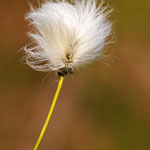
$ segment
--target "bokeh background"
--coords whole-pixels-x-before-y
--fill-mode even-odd
[[[111,19],[114,23],[114,28],[116,39],[115,43],[108,47],[111,56],[102,62],[95,62],[71,77],[66,78],[52,118],[39,150],[150,150],[150,0],[110,0],[108,1],[114,9]],[[57,85],[58,77],[53,73],[44,73],[36,72],[26,65],[20,62],[20,58],[24,55],[20,49],[30,42],[26,35],[28,28],[27,22],[24,21],[24,16],[29,10],[29,6],[27,0],[0,0],[0,150],[31,150],[35,144],[45,120]],[[37,6],[38,4],[36,0],[30,0],[28,1]]]

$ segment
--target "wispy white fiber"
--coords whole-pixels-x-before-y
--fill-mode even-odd
[[[112,24],[108,21],[108,17],[111,11],[112,10],[107,10],[107,7],[103,7],[103,2],[96,8],[96,0],[83,0],[81,1],[75,0],[73,5],[65,0],[55,2],[47,1],[39,8],[34,9],[32,6],[31,11],[27,14],[26,18],[30,23],[31,30],[28,34],[32,41],[32,44],[24,48],[26,55],[26,63],[34,69],[40,71],[53,71],[62,72],[62,74],[67,74],[72,73],[78,68],[90,62],[102,53],[102,50],[107,43],[107,39],[111,32],[111,28]]]

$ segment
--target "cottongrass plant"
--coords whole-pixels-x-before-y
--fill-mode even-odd
[[[28,20],[30,24],[30,32],[27,34],[32,41],[32,45],[31,43],[30,46],[26,46],[24,49],[26,56],[25,55],[26,62],[29,66],[35,70],[39,71],[48,72],[53,71],[57,72],[59,77],[59,81],[57,89],[45,123],[36,144],[35,145],[34,150],[37,150],[40,144],[50,120],[59,94],[63,83],[64,77],[70,74],[72,74],[80,68],[89,63],[93,60],[99,56],[102,56],[104,47],[109,41],[107,40],[111,33],[112,25],[108,20],[109,14],[111,13],[111,9],[104,5],[104,3],[97,0],[86,0],[78,1],[80,0],[75,0],[71,3],[65,0],[59,1],[51,1],[47,0],[38,8],[34,8],[31,5],[31,10],[26,16],[26,20]]]

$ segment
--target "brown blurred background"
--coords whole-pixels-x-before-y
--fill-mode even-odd
[[[47,131],[41,144],[39,150],[150,150],[150,0],[109,0],[108,2],[115,8],[111,20],[114,20],[115,31],[117,39],[115,44],[109,46],[109,50],[114,52],[112,56],[114,61],[105,60],[104,63],[108,63],[111,67],[99,62],[95,62],[84,69],[75,75],[66,79],[59,98],[52,118]],[[45,120],[56,88],[58,79],[55,73],[50,73],[45,80],[46,73],[36,72],[18,60],[24,55],[23,52],[18,50],[26,45],[29,41],[26,35],[28,26],[24,19],[24,15],[30,10],[26,0],[0,0],[0,150],[32,150],[35,143],[38,137]],[[37,0],[30,0],[28,1],[37,6]]]

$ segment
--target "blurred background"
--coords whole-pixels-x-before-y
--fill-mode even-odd
[[[114,7],[114,11],[111,17],[114,23],[115,32],[117,39],[114,44],[107,46],[111,55],[108,59],[103,61],[103,63],[95,62],[72,76],[66,78],[52,118],[39,150],[150,150],[150,0],[109,0],[108,3]],[[30,67],[20,62],[20,58],[24,56],[23,52],[18,50],[30,42],[26,35],[28,28],[27,22],[24,21],[24,16],[29,10],[29,6],[27,0],[0,0],[0,90],[0,150],[31,150],[36,142],[46,118],[50,106],[57,86],[58,78],[55,73],[43,73],[32,70]],[[38,4],[36,0],[28,0],[37,7]]]

